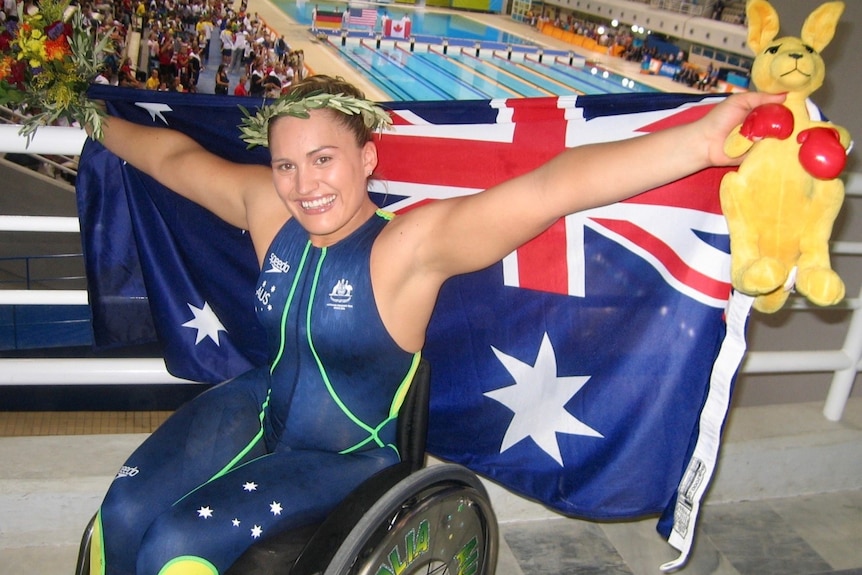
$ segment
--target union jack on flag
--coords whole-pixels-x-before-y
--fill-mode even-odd
[[[685,532],[697,510],[689,485],[707,485],[714,461],[705,461],[700,449],[705,407],[715,404],[714,362],[721,358],[729,329],[729,239],[718,201],[718,184],[725,170],[710,169],[617,204],[566,217],[492,267],[448,281],[441,291],[424,352],[432,367],[432,398],[428,449],[436,456],[463,464],[513,490],[568,515],[596,519],[621,519],[666,512],[659,530]],[[145,340],[156,332],[164,345],[168,370],[182,378],[216,383],[266,361],[263,338],[248,304],[259,271],[248,237],[118,160],[98,144],[89,141],[82,156],[78,192],[96,337],[103,346]],[[379,205],[397,213],[443,198],[474,193],[540,165],[567,147],[631,137],[689,121],[705,113],[716,101],[681,95],[622,95],[455,102],[388,102],[396,129],[379,137],[380,179],[370,191]],[[143,103],[139,91],[94,86],[91,96],[106,101],[111,113],[134,121],[182,130],[215,153],[236,161],[268,163],[267,150],[247,151],[236,130],[241,117],[235,99],[203,95],[188,99],[173,93],[147,93]],[[715,433],[718,437],[732,381],[723,381]],[[210,281],[212,262],[219,262],[219,282]],[[119,317],[135,313],[135,331]],[[730,380],[741,357],[730,359]]]

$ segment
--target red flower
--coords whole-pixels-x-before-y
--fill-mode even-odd
[[[14,84],[19,91],[26,91],[25,80],[25,75],[27,67],[27,63],[21,60],[16,60],[11,66],[10,74],[6,79],[9,84]]]
[[[61,60],[67,55],[71,55],[71,49],[65,36],[60,36],[59,38],[46,41],[45,48],[48,60]]]
[[[4,30],[0,35],[0,52],[9,52],[11,44],[13,38],[12,34],[8,30]]]

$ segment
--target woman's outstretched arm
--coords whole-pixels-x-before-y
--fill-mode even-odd
[[[266,166],[236,164],[209,152],[188,136],[172,129],[143,126],[115,117],[108,117],[104,122],[104,134],[102,142],[111,152],[179,194],[197,203],[231,224],[244,229],[249,229],[254,220],[255,204],[263,198],[277,199],[273,190],[270,167]]]
[[[783,96],[748,93],[729,97],[698,121],[635,138],[568,149],[535,170],[477,194],[433,203],[402,218],[407,237],[416,237],[416,264],[425,272],[438,275],[440,281],[456,274],[477,270],[493,263],[546,229],[559,218],[569,214],[619,201],[682,178],[708,167],[738,164],[742,158],[729,158],[723,151],[725,138],[753,108],[765,103],[783,101]]]

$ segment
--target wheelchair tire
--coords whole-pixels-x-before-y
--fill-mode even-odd
[[[460,465],[444,464],[424,468],[402,480],[375,503],[354,527],[334,555],[323,575],[445,574],[450,575],[491,575],[495,572],[498,548],[497,522],[485,489],[475,474]]]

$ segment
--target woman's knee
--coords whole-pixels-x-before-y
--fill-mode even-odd
[[[205,537],[194,524],[172,510],[158,517],[145,533],[138,553],[136,573],[140,575],[218,575],[219,571],[210,558],[203,557],[206,546]]]
[[[146,497],[141,496],[123,482],[127,478],[118,476],[111,485],[100,507],[99,513],[106,532],[110,535],[111,539],[121,538],[127,541],[135,537],[140,538],[143,530],[141,526],[147,524],[151,518],[152,511],[151,504]]]

